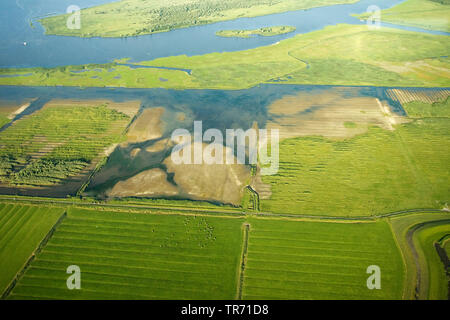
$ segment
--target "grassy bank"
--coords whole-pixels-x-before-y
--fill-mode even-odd
[[[339,25],[328,27],[322,30],[295,36],[272,45],[244,51],[217,53],[189,57],[183,56],[168,57],[139,63],[144,66],[150,66],[158,68],[133,68],[115,63],[104,65],[71,66],[48,69],[39,68],[22,70],[8,69],[0,70],[1,75],[23,73],[33,73],[28,77],[0,77],[0,85],[59,86],[110,87],[196,89],[206,88],[217,89],[244,89],[263,83],[394,86],[448,87],[450,82],[450,63],[448,57],[450,46],[447,36],[441,36],[384,28],[374,31],[364,26]],[[164,67],[192,70],[191,74],[182,70],[160,69]]]
[[[229,0],[225,1],[213,0],[177,0],[173,1],[161,0],[123,0],[82,10],[81,29],[70,29],[66,26],[69,15],[62,15],[45,18],[39,21],[46,29],[46,34],[87,37],[122,37],[135,36],[160,32],[165,32],[175,29],[224,21],[245,17],[253,17],[290,11],[330,5],[354,3],[359,0],[244,0]]]
[[[435,117],[450,118],[450,98],[447,98],[445,101],[435,102],[431,104],[419,101],[415,101],[405,104],[404,108],[407,113],[409,117],[416,118],[424,118]]]
[[[446,0],[408,0],[389,9],[381,10],[381,20],[385,22],[396,24],[421,28],[431,30],[450,32],[450,26],[449,22],[450,12],[450,1]],[[362,19],[367,19],[372,15],[367,13],[359,15],[354,15]]]
[[[436,299],[446,299],[447,295],[444,289],[447,283],[442,262],[440,261],[433,243],[434,241],[438,241],[441,234],[449,233],[449,225],[450,213],[445,213],[425,212],[390,218],[390,223],[398,245],[401,250],[405,266],[406,275],[403,299],[427,299],[431,298]],[[416,229],[414,228],[421,224],[425,224],[422,228]],[[437,229],[432,226],[436,223]],[[414,252],[411,246],[414,246]]]
[[[395,132],[373,127],[365,134],[349,139],[335,141],[320,137],[291,138],[283,140],[280,144],[280,170],[275,176],[263,176],[263,182],[271,185],[272,197],[262,201],[262,210],[281,213],[342,216],[366,216],[412,208],[442,208],[450,199],[447,179],[449,172],[448,164],[450,160],[447,146],[450,142],[449,124],[447,119],[423,119],[397,126]]]

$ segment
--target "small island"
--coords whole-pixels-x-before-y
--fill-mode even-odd
[[[274,26],[270,27],[265,27],[257,29],[251,30],[223,30],[216,32],[216,36],[227,37],[232,37],[247,38],[258,35],[261,36],[273,36],[285,34],[292,32],[296,30],[296,28],[292,26]]]

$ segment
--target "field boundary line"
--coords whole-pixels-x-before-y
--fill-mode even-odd
[[[35,258],[42,250],[46,245],[53,235],[57,228],[63,221],[67,216],[67,211],[64,211],[62,214],[37,247],[25,263],[22,268],[18,271],[16,275],[2,294],[0,300],[5,300],[9,295],[15,287]]]
[[[405,253],[403,251],[401,247],[396,234],[394,230],[390,219],[388,217],[387,219],[387,223],[391,232],[395,243],[397,248],[400,253],[402,260],[404,275],[403,285],[402,296],[402,300],[406,300],[406,295],[408,283],[407,282],[407,274],[408,270]]]
[[[448,211],[442,209],[430,208],[421,208],[407,209],[367,216],[336,216],[318,215],[296,214],[289,214],[266,212],[247,212],[240,208],[236,208],[233,210],[219,210],[204,208],[197,209],[188,207],[168,206],[134,205],[128,205],[101,203],[82,203],[60,199],[41,199],[37,197],[33,199],[25,199],[18,197],[7,197],[0,195],[0,202],[8,203],[8,201],[13,201],[13,204],[21,203],[36,204],[46,203],[52,205],[58,205],[66,208],[71,207],[90,210],[95,210],[100,208],[105,209],[105,208],[115,212],[125,212],[123,210],[127,210],[127,212],[134,212],[133,209],[144,211],[149,210],[148,212],[137,212],[143,214],[191,216],[198,216],[224,218],[242,218],[248,216],[264,219],[279,219],[277,220],[289,219],[301,221],[304,220],[347,223],[373,222],[378,219],[402,215],[417,213],[443,213]]]
[[[242,300],[243,289],[244,281],[244,276],[247,259],[248,251],[248,241],[249,237],[250,225],[249,223],[244,223],[243,226],[243,244],[242,249],[241,258],[238,275],[238,282],[236,299],[238,300]]]

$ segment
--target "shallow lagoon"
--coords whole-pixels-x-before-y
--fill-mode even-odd
[[[111,155],[105,167],[99,172],[101,178],[98,183],[93,183],[87,190],[96,193],[101,193],[115,184],[148,169],[157,168],[165,169],[161,162],[168,156],[170,150],[166,149],[156,152],[143,151],[160,140],[168,138],[174,129],[185,128],[192,132],[194,120],[203,122],[203,131],[215,127],[224,133],[226,129],[249,129],[256,121],[259,128],[264,128],[268,122],[275,120],[268,110],[270,105],[286,96],[296,96],[302,92],[325,92],[338,89],[350,98],[354,96],[363,97],[373,97],[385,102],[390,106],[391,110],[398,115],[405,115],[404,110],[398,102],[392,100],[386,93],[387,88],[375,87],[353,87],[315,86],[272,84],[264,84],[250,89],[233,91],[221,90],[177,90],[155,89],[99,88],[53,87],[28,87],[6,86],[0,87],[0,107],[1,101],[14,102],[20,104],[31,99],[35,99],[25,111],[13,120],[17,120],[40,109],[48,102],[55,99],[104,101],[109,100],[117,102],[136,101],[141,101],[141,108],[163,107],[164,112],[161,118],[162,126],[162,136],[158,139],[143,142],[131,143],[117,147]],[[132,151],[137,148],[144,150],[137,156],[132,156]],[[311,106],[309,111],[313,112],[319,107]],[[102,178],[102,170],[114,169],[106,172]],[[183,114],[183,118],[180,122],[178,114]],[[53,195],[52,190],[48,190],[48,195]],[[302,113],[307,117],[308,109]],[[2,130],[7,129],[7,124]]]

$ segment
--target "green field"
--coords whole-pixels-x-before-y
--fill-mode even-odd
[[[243,232],[241,227],[243,220],[238,218],[230,219],[196,216],[154,215],[130,213],[120,213],[70,209],[67,217],[57,229],[53,236],[39,256],[35,259],[9,297],[13,299],[43,298],[56,299],[235,299],[237,279]],[[82,290],[68,290],[66,286],[66,268],[71,265],[77,265],[81,268]]]
[[[450,28],[449,20],[450,14],[450,1],[446,0],[408,0],[389,9],[381,10],[381,21],[402,25],[417,27],[425,29],[449,32]],[[355,15],[362,19],[366,19],[371,15],[369,14]]]
[[[8,117],[9,114],[4,113],[0,113],[0,128],[7,124],[11,122],[11,118],[10,120]]]
[[[437,102],[430,104],[418,101],[414,101],[406,104],[405,103],[404,108],[410,118],[426,118],[433,117],[450,118],[450,96],[445,101]]]
[[[422,281],[421,292],[429,298],[444,298],[445,276],[443,267],[432,244],[436,241],[444,241],[449,232],[449,213],[437,212],[406,214],[386,219],[364,221],[332,220],[328,221],[300,220],[289,218],[249,216],[217,216],[201,213],[177,214],[175,209],[169,214],[160,214],[124,208],[120,211],[110,211],[100,208],[95,209],[66,208],[62,203],[60,209],[34,206],[0,203],[0,229],[10,230],[0,240],[0,256],[9,273],[1,273],[4,288],[22,268],[32,253],[60,217],[60,222],[29,265],[21,273],[18,281],[6,299],[234,299],[240,296],[245,299],[412,299],[416,275],[414,258],[407,240],[407,232],[418,223],[441,220],[448,223],[437,223],[414,234],[414,243],[419,249],[422,277],[430,280]],[[81,270],[81,290],[68,290],[66,268],[77,264]],[[365,271],[371,264],[381,268],[381,290],[369,290],[366,284],[369,274]],[[244,224],[249,224],[249,231],[245,237]]]
[[[444,237],[441,241],[441,245],[444,249],[445,250],[448,257],[450,257],[450,236],[448,236]]]
[[[321,137],[290,138],[280,142],[280,170],[276,175],[263,177],[263,182],[271,185],[272,195],[270,199],[262,200],[262,211],[298,214],[342,216],[366,216],[413,208],[442,208],[450,199],[450,191],[448,185],[450,154],[448,147],[450,143],[449,119],[441,118],[417,120],[411,123],[397,125],[395,132],[373,127],[365,134],[348,139],[335,141]]]
[[[366,26],[339,25],[327,27],[318,31],[297,35],[273,45],[244,51],[217,53],[189,57],[183,56],[168,57],[139,63],[148,66],[167,67],[193,70],[190,76],[186,71],[142,68],[135,69],[115,63],[104,65],[69,66],[50,69],[39,68],[33,69],[0,69],[1,75],[16,74],[20,72],[33,74],[26,77],[10,77],[0,78],[0,85],[50,86],[54,85],[92,87],[173,88],[178,89],[243,89],[252,87],[262,83],[348,85],[448,87],[450,79],[450,64],[448,58],[450,47],[447,37],[385,28],[378,30],[369,30]],[[71,71],[86,70],[78,74]]]
[[[46,34],[87,37],[125,37],[169,31],[175,29],[212,23],[246,17],[252,17],[290,11],[337,4],[345,4],[357,2],[357,0],[229,0],[225,1],[211,0],[124,0],[81,10],[82,20],[81,29],[70,29],[66,27],[68,15],[60,15],[39,20],[46,30]]]
[[[78,174],[90,164],[109,146],[120,141],[122,133],[130,120],[128,116],[115,110],[110,109],[105,105],[96,106],[80,105],[49,106],[21,119],[16,121],[8,128],[0,133],[0,181],[5,184],[18,185],[38,186],[53,185],[61,182],[71,176]]]
[[[432,243],[439,240],[441,236],[449,233],[449,224],[450,213],[444,213],[428,212],[424,212],[390,218],[390,222],[398,244],[401,249],[405,263],[406,277],[403,299],[447,299],[447,295],[444,291],[443,287],[447,284],[443,270],[443,266]],[[417,288],[418,278],[420,279],[420,283],[419,288]],[[413,252],[412,245],[414,245],[416,253]],[[421,228],[421,224],[426,224]],[[434,223],[437,228],[433,227]]]
[[[254,36],[271,36],[280,35],[292,32],[296,30],[296,27],[286,26],[275,26],[273,27],[266,27],[257,29],[249,30],[221,30],[215,33],[218,36],[225,37],[229,37],[248,38]]]
[[[24,266],[30,257],[38,247],[63,213],[62,209],[33,206],[24,206],[16,204],[12,204],[0,203],[0,297],[9,285]]]
[[[243,293],[244,299],[383,299],[401,299],[403,283],[403,266],[400,254],[387,223],[383,221],[368,223],[338,223],[272,220],[251,220],[247,261]],[[368,276],[366,268],[374,264],[381,268],[381,290],[368,290],[366,283]]]
[[[450,0],[406,0],[380,13],[382,22],[443,32],[414,32],[397,28],[371,28],[361,21],[359,24],[331,24],[313,32],[294,34],[296,28],[288,25],[295,12],[277,26],[250,17],[335,5],[329,10],[345,10],[343,4],[352,4],[360,0],[118,0],[81,10],[81,29],[68,28],[69,14],[51,16],[29,11],[16,1],[14,14],[25,19],[26,26],[41,23],[46,35],[91,38],[71,39],[95,44],[95,38],[147,36],[157,41],[165,31],[230,21],[210,28],[209,36],[244,38],[244,39],[214,39],[229,43],[232,50],[189,56],[186,54],[136,62],[122,55],[100,64],[43,67],[39,63],[8,63],[0,69],[0,86],[35,86],[37,88],[3,87],[0,104],[0,300],[449,300],[450,272],[446,263],[450,254]],[[194,120],[205,120],[205,127],[279,129],[279,169],[275,175],[262,175],[263,158],[259,152],[259,164],[239,164],[231,169],[199,165],[175,167],[174,159],[169,156],[176,142],[169,133],[177,127],[191,129]],[[5,37],[9,50],[35,50],[36,39]],[[78,266],[81,271],[81,290],[69,290],[67,283],[69,266]],[[381,290],[369,290],[368,267],[377,266],[381,271]],[[271,45],[234,52],[244,41],[249,44],[258,39],[245,38],[280,36],[279,38],[260,38]],[[69,100],[65,98],[79,91],[86,91],[77,98],[100,96],[99,100]],[[131,39],[100,39],[112,44],[118,41],[132,51]],[[354,18],[369,19],[369,13],[354,12]],[[159,56],[177,43],[146,56]],[[38,65],[34,68],[8,68],[9,65]],[[271,140],[269,153],[276,149]]]

